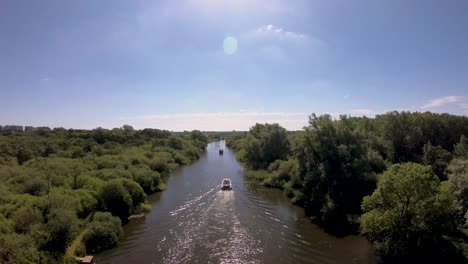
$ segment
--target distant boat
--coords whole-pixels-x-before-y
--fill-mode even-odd
[[[232,190],[232,184],[230,179],[228,178],[224,178],[221,185],[221,189],[224,190]]]
[[[223,151],[224,153],[223,149],[219,149],[219,154],[222,155],[223,155]]]

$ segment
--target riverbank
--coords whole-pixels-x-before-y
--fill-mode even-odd
[[[249,169],[244,173],[246,178],[252,178],[267,187],[280,188],[295,203],[303,206],[307,215],[309,215],[327,231],[339,236],[358,231],[373,243],[382,255],[404,259],[409,257],[452,260],[459,261],[468,240],[466,234],[466,205],[466,198],[456,194],[467,190],[466,186],[459,188],[466,171],[468,141],[464,136],[468,119],[458,116],[447,116],[430,113],[391,112],[374,118],[363,118],[342,116],[337,120],[328,115],[310,115],[308,126],[301,132],[290,134],[278,124],[255,124],[246,135],[232,136],[228,141],[228,146],[236,152],[238,158]],[[450,133],[444,133],[445,137],[435,136],[430,127],[436,125],[442,127],[449,126],[458,127]],[[408,138],[402,136],[420,130],[420,135],[411,139],[411,143],[407,143]],[[398,121],[407,125],[395,127],[391,124]],[[399,131],[396,135],[383,131]]]
[[[162,263],[290,263],[348,263],[356,259],[357,263],[370,264],[375,263],[375,256],[371,246],[366,240],[356,236],[337,238],[328,234],[312,223],[304,214],[303,209],[293,205],[278,191],[265,188],[252,181],[246,181],[242,175],[243,167],[236,160],[233,154],[222,141],[209,144],[206,153],[193,164],[176,169],[167,180],[167,191],[147,197],[153,209],[143,218],[130,221],[124,228],[124,234],[118,246],[94,256],[99,264],[122,263],[150,263],[155,260]],[[230,177],[233,184],[233,191],[220,191],[220,183],[224,177]],[[224,155],[219,155],[219,148],[225,149]]]
[[[126,223],[131,214],[139,214],[146,209],[144,204],[147,196],[165,189],[166,177],[177,168],[194,162],[203,156],[208,139],[197,130],[181,135],[162,130],[152,129],[135,130],[130,125],[110,130],[99,128],[92,130],[57,129],[41,128],[36,130],[16,132],[4,131],[0,132],[0,178],[3,184],[0,188],[0,221],[2,228],[0,235],[0,247],[4,249],[1,261],[8,263],[35,263],[44,262],[51,263],[62,262],[66,251],[76,239],[83,227],[88,225],[92,227],[82,239],[82,246],[72,245],[76,248],[84,248],[93,253],[113,246],[118,243],[121,225]],[[95,222],[95,214],[101,214],[102,221]],[[111,243],[106,243],[107,238],[112,238]],[[109,221],[116,225],[108,225]]]

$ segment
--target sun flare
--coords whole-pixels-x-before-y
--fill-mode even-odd
[[[237,51],[238,47],[238,42],[236,38],[231,36],[229,36],[225,38],[223,42],[223,47],[225,54],[229,55],[233,55]]]

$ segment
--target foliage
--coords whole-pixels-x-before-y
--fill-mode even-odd
[[[460,141],[455,145],[453,153],[456,158],[463,159],[468,159],[468,138],[466,138],[463,134],[460,138]]]
[[[241,159],[248,165],[254,169],[263,169],[276,160],[281,159],[285,159],[289,153],[290,148],[290,144],[286,130],[277,124],[257,124],[251,128],[248,135],[245,139],[242,147],[244,151]]]
[[[72,240],[77,231],[78,225],[78,219],[73,210],[64,208],[62,209],[55,209],[47,215],[46,223],[38,227],[34,232],[33,236],[37,239],[39,248],[44,251],[64,253],[67,247]]]
[[[34,247],[34,243],[33,239],[29,236],[21,234],[13,233],[9,233],[0,236],[0,263],[31,264],[39,263],[40,259],[39,253],[38,249]]]
[[[462,219],[464,215],[468,212],[468,160],[466,159],[460,160],[462,159],[453,159],[448,168],[448,181],[450,185],[451,190],[456,197],[457,205],[457,211],[460,219]]]
[[[158,129],[135,130],[130,126],[126,125],[121,128],[111,129],[78,130],[57,128],[52,130],[47,128],[17,133],[0,132],[0,221],[0,263],[65,263],[71,259],[63,258],[65,249],[84,228],[93,214],[95,219],[90,226],[94,238],[88,241],[102,241],[110,238],[109,244],[101,243],[101,250],[116,244],[121,233],[120,224],[126,222],[129,215],[135,212],[148,211],[150,207],[146,204],[146,195],[165,189],[164,177],[177,167],[184,164],[188,164],[200,157],[208,140],[204,134],[198,131],[193,131],[187,135],[181,135]],[[96,221],[101,218],[99,210],[106,211],[120,217],[116,226],[108,227],[106,221],[116,223],[114,217]],[[84,254],[85,248],[81,245],[81,253]],[[98,230],[103,232],[100,238]]]
[[[290,146],[275,154],[276,160],[266,159],[264,147],[268,124],[252,127],[249,132],[231,133],[226,140],[228,147],[235,151],[238,159],[246,164],[248,168],[244,173],[245,178],[256,180],[266,186],[281,189],[290,197],[292,202],[302,205],[314,220],[331,232],[357,230],[359,216],[365,211],[362,217],[362,231],[387,255],[407,255],[430,251],[427,256],[433,256],[432,252],[455,256],[462,250],[468,257],[467,202],[468,118],[446,114],[398,112],[394,111],[373,118],[341,116],[335,119],[328,115],[317,116],[313,113],[309,119],[309,125],[301,132],[286,132]],[[417,202],[410,198],[408,205],[396,198],[403,195],[400,190],[420,198]],[[406,208],[403,216],[399,217],[400,208]],[[375,189],[377,177],[381,186]],[[383,206],[382,196],[387,204]]]
[[[384,173],[380,176],[377,188],[372,195],[364,198],[362,205],[364,213],[361,219],[361,225],[362,233],[372,241],[376,243],[378,249],[386,255],[397,256],[405,256],[417,253],[431,253],[427,249],[431,249],[443,240],[442,237],[446,230],[451,228],[450,221],[454,208],[452,203],[453,199],[448,191],[442,188],[439,180],[430,167],[424,166],[414,163],[394,164]]]
[[[117,217],[113,217],[110,213],[97,212],[94,216],[93,220],[89,226],[83,240],[86,247],[86,251],[90,253],[98,253],[106,249],[112,248],[118,244],[120,237],[122,233],[121,221]]]
[[[15,232],[20,233],[29,233],[31,229],[34,225],[37,225],[43,222],[43,219],[41,211],[36,208],[29,206],[24,206],[19,209],[15,212],[13,214],[12,219],[14,224],[14,228]]]
[[[423,153],[424,151],[423,159],[423,163],[431,166],[434,173],[438,176],[440,180],[446,180],[447,176],[445,175],[445,171],[451,159],[451,154],[440,146],[434,146],[429,142],[423,146]]]
[[[362,197],[371,193],[375,185],[372,167],[380,167],[371,163],[375,160],[369,158],[371,152],[360,135],[354,131],[353,123],[346,116],[337,121],[333,121],[328,115],[318,117],[312,114],[309,121],[310,126],[305,129],[305,133],[300,137],[301,143],[296,148],[300,171],[304,184],[305,208],[308,213],[319,217],[319,221],[324,223],[326,227],[337,229],[346,228],[353,216],[361,214],[360,207]]]

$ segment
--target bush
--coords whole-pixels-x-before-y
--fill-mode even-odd
[[[149,170],[140,170],[135,174],[137,174],[135,179],[138,184],[142,187],[145,192],[145,193],[149,194],[153,193],[158,190],[158,185],[159,185],[161,181],[160,174],[157,172],[152,171],[148,169]]]
[[[168,141],[168,145],[172,148],[179,150],[183,149],[183,142],[180,138],[175,136],[171,136]]]
[[[176,163],[180,165],[185,165],[189,163],[189,161],[183,154],[176,152],[173,153],[173,158]]]
[[[36,263],[40,263],[40,255],[38,249],[34,246],[34,242],[31,237],[24,235],[13,233],[9,234],[3,235],[0,236],[0,263],[30,264]]]
[[[77,198],[79,202],[78,204],[77,213],[78,217],[82,218],[86,218],[89,214],[95,211],[98,205],[98,202],[95,196],[94,192],[87,190],[81,189],[80,189],[72,191]]]
[[[24,206],[14,213],[12,218],[14,223],[14,228],[17,233],[29,233],[30,230],[33,225],[42,223],[43,221],[42,213],[37,209],[29,206]]]
[[[113,215],[119,217],[121,221],[126,222],[130,214],[132,209],[132,205],[133,201],[131,196],[127,190],[123,185],[121,181],[116,180],[112,180],[104,184],[104,185],[99,192],[98,196],[103,209],[109,212]]]
[[[141,186],[137,183],[131,180],[125,179],[119,179],[127,190],[132,200],[132,209],[137,207],[139,204],[144,202],[146,198],[146,196]]]
[[[55,209],[47,215],[47,220],[46,224],[42,225],[36,230],[34,235],[36,236],[41,249],[47,251],[51,252],[64,253],[69,244],[72,240],[77,230],[78,224],[77,218],[74,211],[71,209]]]
[[[118,244],[120,237],[123,231],[121,225],[121,221],[117,217],[113,217],[110,213],[97,212],[94,216],[93,220],[90,225],[84,237],[83,241],[85,245],[87,253],[98,253],[104,250],[114,247]]]
[[[38,196],[42,195],[46,193],[48,189],[48,187],[47,183],[43,180],[39,178],[35,177],[26,181],[24,184],[23,193],[27,193],[33,195]]]

